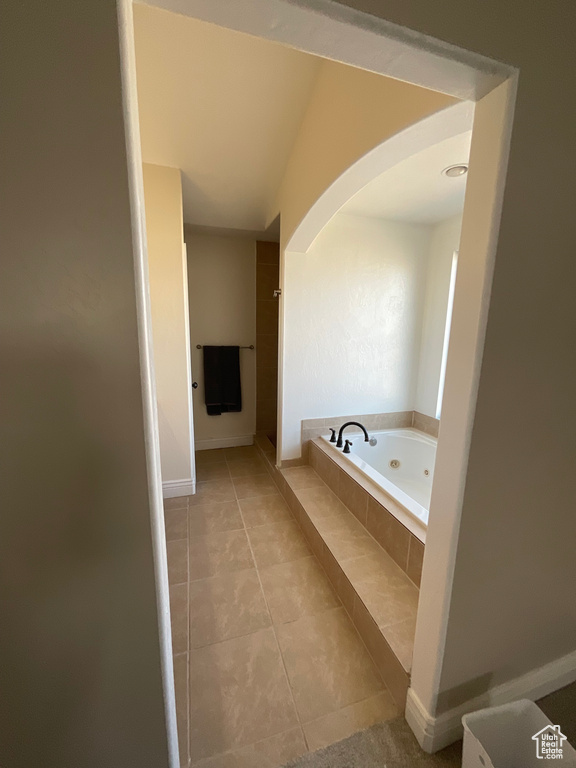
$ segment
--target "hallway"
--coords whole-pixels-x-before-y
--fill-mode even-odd
[[[303,754],[331,744],[375,722],[392,718],[399,713],[365,648],[253,446],[197,452],[197,495],[165,500],[165,508],[178,722],[182,768],[275,768]]]

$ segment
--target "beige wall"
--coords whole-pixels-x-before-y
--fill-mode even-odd
[[[0,689],[0,764],[9,768],[167,767],[167,754],[146,467],[126,149],[123,122],[116,4],[112,1],[43,3],[30,1],[2,4],[1,95],[2,277],[0,284],[0,423],[0,578],[2,683]]]
[[[256,345],[256,242],[248,238],[232,236],[228,237],[198,233],[187,227],[186,234],[190,307],[190,326],[193,376],[200,386],[194,392],[194,429],[197,449],[203,449],[235,444],[250,444],[255,433],[256,417],[256,358],[254,350],[240,350],[241,380],[243,407],[241,412],[209,416],[206,411],[204,398],[203,363],[202,350],[196,350],[196,345]]]
[[[331,61],[325,60],[322,64],[275,203],[268,216],[270,221],[281,211],[282,242],[285,246],[302,218],[330,184],[357,160],[389,137],[427,116],[455,102],[451,97]]]
[[[188,306],[186,266],[183,254],[183,232],[181,179],[179,169],[147,164],[143,165],[150,293],[152,317],[153,344],[163,483],[178,482],[182,484],[180,496],[193,491],[186,487],[192,480],[189,392],[190,388],[188,341],[186,330]]]
[[[301,423],[303,419],[328,417],[334,415],[381,413],[412,410],[414,406],[422,326],[422,314],[431,227],[337,213],[320,233],[306,254],[289,253],[285,267],[284,404],[282,430],[282,460],[299,457],[301,452]]]
[[[576,427],[574,384],[576,377],[573,330],[576,326],[575,279],[573,254],[576,231],[573,202],[576,197],[576,176],[565,171],[576,166],[573,102],[568,100],[566,73],[575,67],[575,48],[566,30],[575,23],[575,8],[562,3],[527,4],[519,0],[502,3],[447,0],[440,5],[420,0],[407,4],[401,0],[353,0],[349,5],[519,67],[520,73],[510,157],[484,351],[458,543],[437,711],[442,711],[482,691],[572,652],[576,649],[576,561],[573,543],[576,536],[574,450]],[[465,213],[460,257],[472,246],[473,222],[468,226]]]

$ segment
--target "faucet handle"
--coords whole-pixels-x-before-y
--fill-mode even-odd
[[[330,432],[331,432],[331,436],[329,441],[332,443],[336,443],[336,430],[332,428],[329,428]]]
[[[351,452],[350,449],[351,444],[352,446],[352,441],[347,439],[345,441],[345,445],[343,451],[343,453],[348,454]]]

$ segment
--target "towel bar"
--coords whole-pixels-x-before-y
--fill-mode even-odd
[[[254,350],[256,346],[252,345],[248,345],[250,346],[241,346],[238,348],[243,349],[247,349]],[[196,347],[198,349],[202,349],[203,347],[203,345],[197,344]]]

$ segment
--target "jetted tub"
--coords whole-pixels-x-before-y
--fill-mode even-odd
[[[431,492],[433,478],[437,439],[415,429],[392,429],[377,431],[369,431],[369,437],[377,439],[377,444],[373,446],[366,442],[362,433],[349,430],[344,433],[344,439],[352,440],[351,453],[346,455],[325,437],[323,438],[329,448],[356,468],[385,494],[395,502],[388,505],[393,513],[401,519],[407,512],[420,529],[427,527]]]

